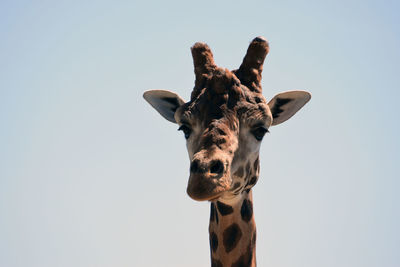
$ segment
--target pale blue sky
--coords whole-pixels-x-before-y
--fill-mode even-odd
[[[239,65],[252,38],[263,34],[270,42],[271,49],[264,66],[263,81],[264,95],[269,99],[278,92],[296,89],[309,90],[313,95],[312,100],[294,117],[284,124],[273,128],[263,143],[261,153],[261,177],[254,190],[255,210],[258,232],[257,254],[258,266],[301,267],[396,267],[400,265],[400,187],[399,154],[400,44],[400,4],[396,1],[160,1],[6,1],[0,3],[0,266],[11,267],[165,266],[170,267],[209,266],[208,226],[209,204],[192,201],[185,193],[189,167],[184,138],[175,125],[163,120],[141,97],[146,89],[170,89],[188,100],[194,80],[190,46],[197,41],[207,42],[213,50],[217,65],[233,69]]]

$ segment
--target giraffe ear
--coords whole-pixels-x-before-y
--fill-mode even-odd
[[[272,125],[277,125],[289,119],[307,103],[311,98],[311,94],[305,91],[289,91],[287,92],[281,93],[275,96],[268,104],[270,108],[273,118]]]
[[[144,92],[143,96],[146,101],[155,109],[166,119],[171,122],[176,123],[174,116],[175,112],[179,106],[183,105],[186,102],[176,94],[172,92],[164,90],[151,90]]]

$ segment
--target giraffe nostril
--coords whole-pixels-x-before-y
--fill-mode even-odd
[[[218,160],[217,161],[213,161],[211,164],[210,169],[210,173],[216,174],[220,174],[223,173],[224,169],[224,165],[223,165],[222,161]]]
[[[190,168],[190,172],[193,173],[200,173],[201,171],[200,167],[199,160],[194,160],[191,164]]]

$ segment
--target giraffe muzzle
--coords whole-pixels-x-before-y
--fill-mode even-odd
[[[190,168],[190,175],[187,190],[188,195],[195,200],[202,201],[207,200],[214,199],[224,192],[229,190],[231,182],[230,181],[231,179],[229,173],[228,163],[225,163],[221,160],[216,159],[205,162],[198,159],[192,161]]]

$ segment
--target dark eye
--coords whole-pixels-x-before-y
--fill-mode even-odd
[[[258,141],[261,141],[266,133],[269,132],[267,128],[263,127],[258,127],[253,130],[252,129],[252,133],[254,136]]]
[[[187,125],[181,125],[178,129],[178,131],[183,131],[184,133],[185,138],[188,139],[192,131]]]

